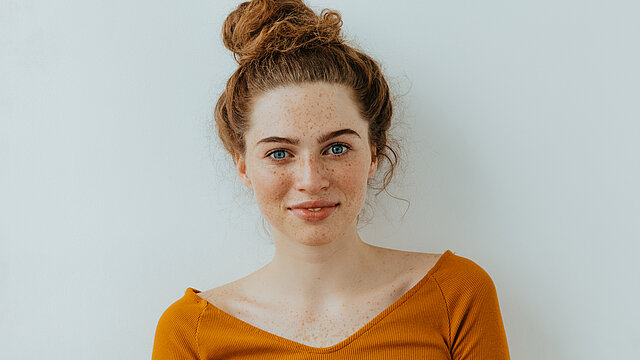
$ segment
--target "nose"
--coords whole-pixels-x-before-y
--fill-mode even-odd
[[[327,170],[320,160],[311,155],[307,155],[305,156],[301,156],[296,169],[295,180],[295,186],[297,190],[312,193],[316,193],[327,188],[328,188],[330,182],[327,176]]]

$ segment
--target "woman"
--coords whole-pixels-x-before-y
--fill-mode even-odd
[[[368,186],[383,159],[391,166],[384,174],[382,189],[388,185],[395,165],[395,152],[386,141],[393,110],[387,84],[376,62],[360,51],[346,45],[340,35],[340,14],[326,10],[319,16],[299,0],[256,0],[240,4],[227,18],[223,27],[223,42],[234,54],[239,64],[216,105],[215,118],[219,136],[232,157],[241,181],[254,194],[261,212],[270,224],[276,252],[271,263],[240,280],[204,292],[191,288],[164,312],[157,326],[152,359],[510,359],[495,287],[489,275],[477,264],[448,250],[440,255],[386,249],[364,243],[356,229]]]

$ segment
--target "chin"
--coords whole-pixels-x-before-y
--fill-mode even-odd
[[[327,228],[323,229],[319,227],[308,229],[299,229],[289,232],[288,232],[287,236],[294,241],[301,244],[309,246],[320,246],[328,244],[333,242],[337,237],[336,228],[334,224],[330,229]]]
[[[320,240],[316,241],[312,240],[301,242],[301,244],[308,246],[316,247],[317,246],[323,246],[331,243],[333,241],[327,241],[326,239],[324,240]]]

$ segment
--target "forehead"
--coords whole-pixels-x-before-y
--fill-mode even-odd
[[[357,104],[353,101],[351,90],[343,85],[317,82],[283,86],[276,88],[265,93],[255,99],[250,119],[249,137],[256,137],[268,135],[291,136],[301,137],[310,136],[339,128],[351,128],[360,133],[367,129],[367,123],[361,116]]]

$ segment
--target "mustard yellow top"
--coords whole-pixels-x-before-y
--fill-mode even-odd
[[[251,360],[276,359],[282,360],[305,359],[313,360],[328,359],[373,359],[486,360],[503,360],[510,359],[505,331],[494,284],[487,272],[471,260],[454,254],[448,249],[421,280],[401,297],[363,327],[343,341],[329,347],[312,347],[281,337],[258,328],[223,311],[197,295],[201,291],[188,287],[184,296],[169,306],[160,317],[156,330],[151,360],[186,359],[212,360],[217,359]]]

